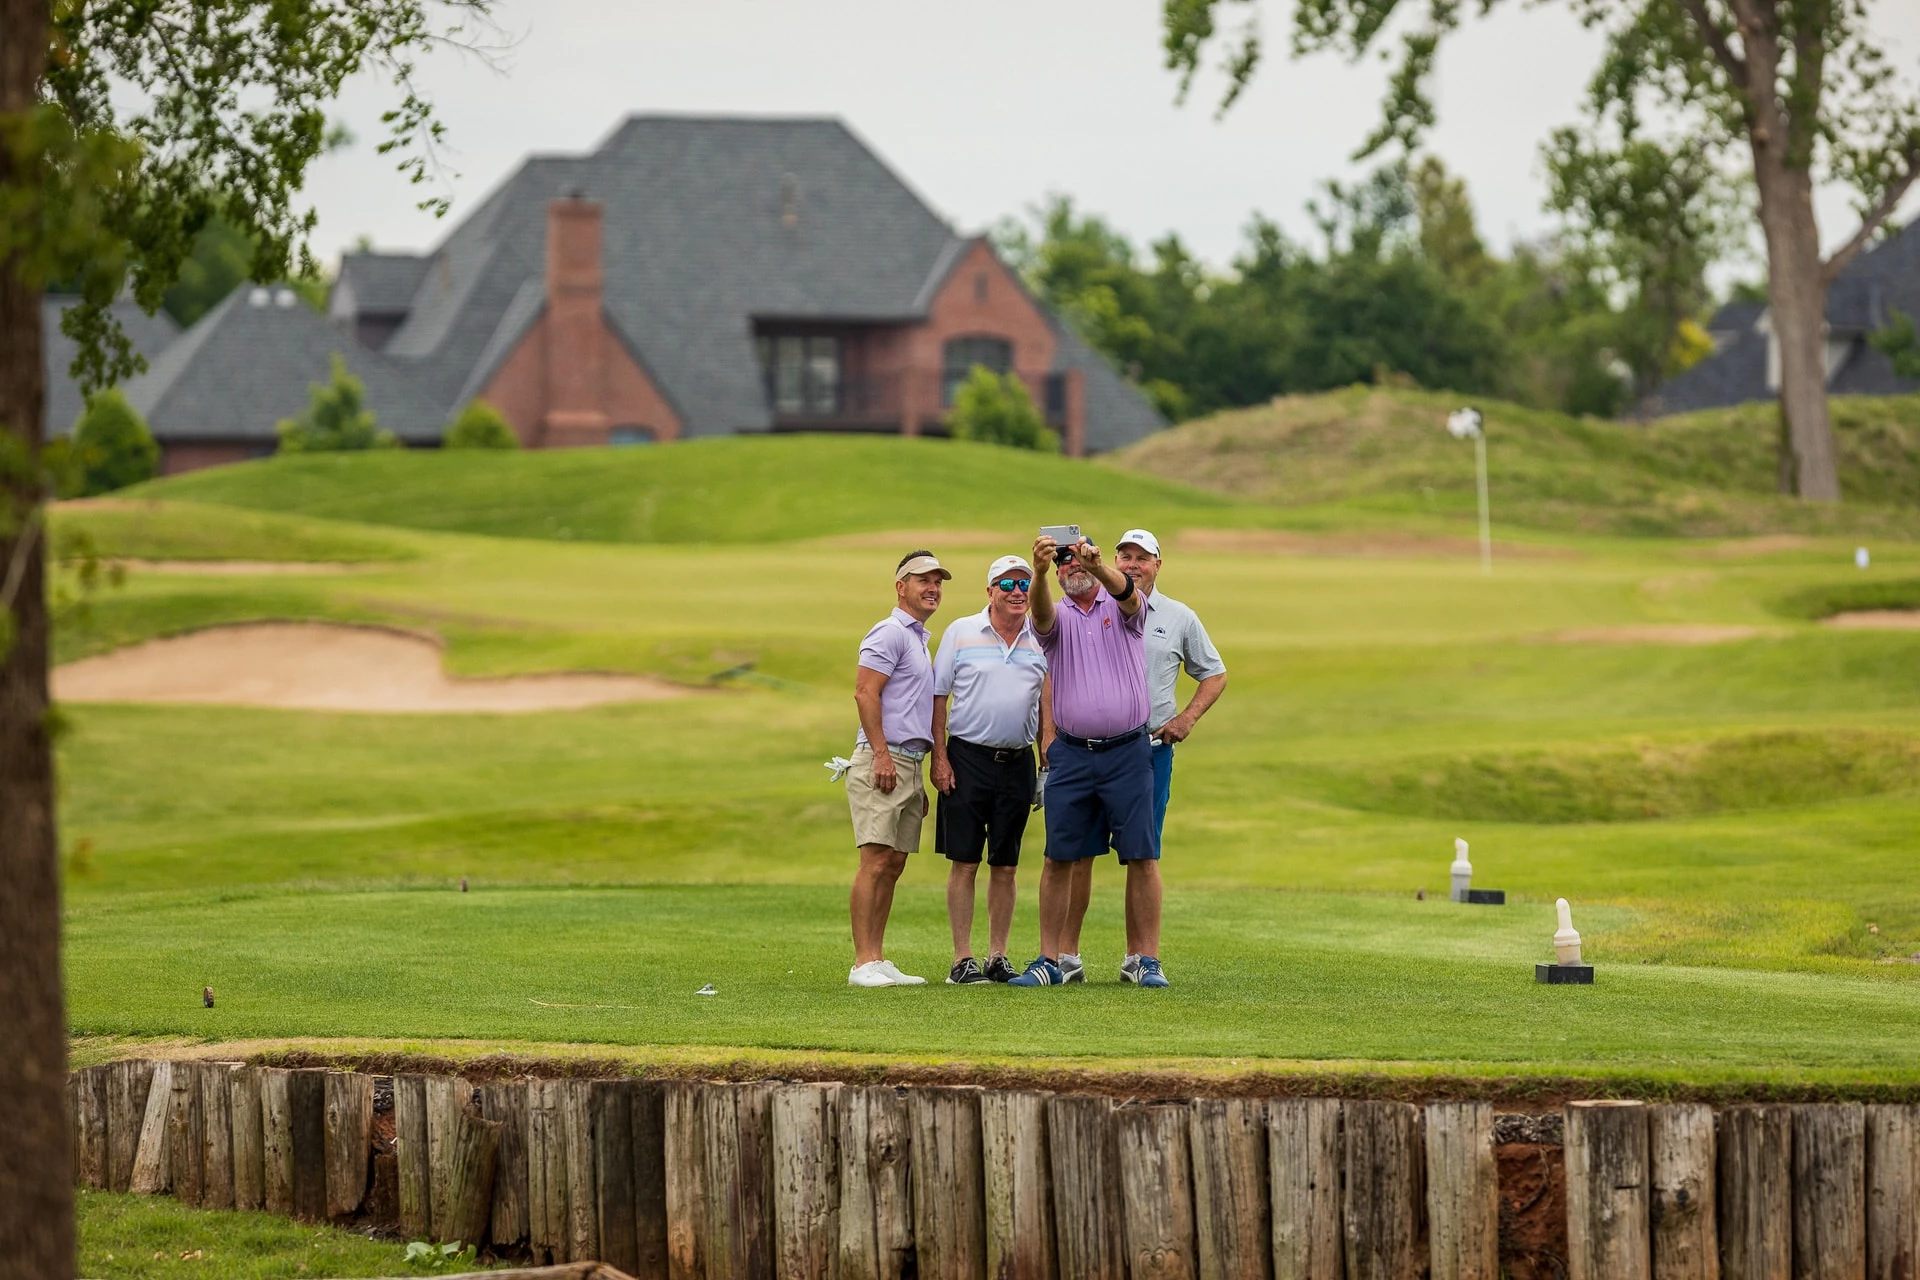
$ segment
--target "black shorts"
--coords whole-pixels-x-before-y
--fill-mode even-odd
[[[978,864],[984,848],[989,866],[1017,867],[1022,839],[1032,807],[1036,768],[1032,746],[997,750],[950,737],[946,748],[956,783],[953,793],[939,795],[935,828],[935,850],[955,862]]]

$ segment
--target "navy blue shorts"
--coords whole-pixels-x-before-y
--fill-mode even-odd
[[[1143,734],[1131,742],[1100,753],[1056,739],[1048,750],[1049,771],[1045,794],[1046,855],[1050,860],[1070,862],[1104,853],[1109,843],[1101,837],[1111,832],[1111,845],[1122,861],[1159,859],[1159,839],[1155,817],[1155,775],[1150,740]]]

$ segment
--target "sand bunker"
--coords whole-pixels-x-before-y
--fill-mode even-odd
[[[1562,630],[1542,637],[1550,642],[1574,644],[1655,644],[1704,645],[1749,639],[1767,633],[1763,628],[1742,625],[1690,624],[1643,624]]]
[[[316,624],[259,624],[217,628],[155,641],[59,667],[53,673],[53,694],[59,701],[235,705],[286,709],[389,713],[509,713],[575,709],[611,703],[687,696],[694,691],[651,678],[626,675],[572,674],[455,680],[443,671],[440,648],[430,640],[389,630]]]
[[[1840,613],[1824,620],[1823,625],[1838,629],[1879,630],[1920,630],[1920,610],[1866,610]]]

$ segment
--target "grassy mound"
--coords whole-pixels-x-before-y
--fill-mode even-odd
[[[139,560],[376,563],[413,559],[414,551],[374,531],[354,529],[272,512],[157,500],[99,499],[55,504],[50,510],[56,550],[63,558],[86,552],[110,558]]]
[[[557,540],[658,543],[765,542],[884,530],[1001,529],[1061,521],[1135,523],[1170,510],[1200,513],[1232,506],[1216,494],[1059,456],[941,440],[815,436],[719,438],[653,448],[540,451],[416,451],[294,456],[206,470],[139,486],[133,495],[432,530]]]
[[[1811,507],[1774,494],[1777,420],[1770,404],[1665,418],[1646,425],[1573,418],[1501,403],[1484,403],[1494,520],[1533,527],[1635,535],[1729,535],[1772,531],[1920,531],[1920,397],[1834,400],[1833,409],[1847,503],[1837,510]],[[1224,412],[1151,437],[1117,456],[1118,465],[1253,502],[1295,507],[1340,503],[1405,513],[1463,514],[1476,505],[1473,448],[1444,431],[1445,416],[1464,401],[1451,394],[1358,387],[1322,395],[1285,397],[1264,406]]]
[[[1850,612],[1884,610],[1920,610],[1920,579],[1823,584],[1803,589],[1782,597],[1775,605],[1776,611],[1789,617],[1819,620]]]
[[[1793,731],[1738,736],[1687,744],[1636,743],[1612,749],[1496,753],[1402,760],[1374,769],[1324,773],[1318,781],[1328,797],[1355,808],[1433,818],[1549,824],[1652,820],[1823,803],[1920,787],[1920,740],[1901,735],[1859,731]]]

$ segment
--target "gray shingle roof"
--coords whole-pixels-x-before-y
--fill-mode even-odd
[[[418,393],[411,372],[361,345],[288,291],[242,285],[153,361],[148,372],[127,385],[128,400],[145,416],[153,433],[164,440],[273,440],[279,419],[296,416],[308,407],[310,385],[330,380],[332,354],[341,354],[351,372],[366,384],[366,403],[382,426],[410,442],[437,442],[447,419],[436,403]]]
[[[431,262],[427,256],[416,253],[357,251],[344,254],[334,288],[336,292],[345,289],[350,293],[354,311],[363,314],[399,314],[407,311]]]
[[[1118,374],[1105,357],[1073,333],[1064,322],[1056,320],[1052,323],[1059,342],[1054,363],[1055,371],[1075,369],[1082,370],[1085,390],[1086,446],[1088,452],[1105,452],[1125,447],[1168,425],[1165,419],[1140,390]]]
[[[83,396],[69,372],[77,346],[59,330],[63,312],[78,303],[78,297],[65,295],[46,295],[42,301],[46,390],[42,425],[48,438],[69,433],[83,406]],[[149,316],[130,300],[123,299],[112,304],[111,313],[118,320],[136,352],[146,357],[150,363],[172,344],[179,334],[178,326],[164,312]]]

